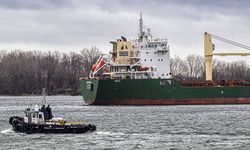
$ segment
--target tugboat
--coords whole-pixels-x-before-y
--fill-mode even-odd
[[[67,122],[65,119],[61,118],[54,118],[52,114],[52,111],[50,105],[47,105],[47,107],[45,107],[46,100],[45,99],[45,94],[44,95],[43,105],[39,108],[39,105],[35,105],[34,109],[28,108],[24,111],[25,115],[24,117],[14,116],[10,117],[9,122],[15,132],[21,132],[29,134],[38,133],[68,133],[77,134],[96,131],[96,126],[91,124],[87,124],[83,122]],[[46,92],[43,88],[43,93],[45,93]]]

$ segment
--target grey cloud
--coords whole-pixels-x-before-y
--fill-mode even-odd
[[[203,40],[203,34],[206,30],[242,43],[249,43],[250,10],[248,9],[249,1],[244,1],[222,0],[218,1],[214,0],[195,0],[191,1],[185,0],[135,0],[131,1],[105,0],[41,0],[37,1],[33,0],[20,0],[6,1],[0,0],[0,45],[12,45],[13,48],[16,43],[23,43],[28,49],[30,45],[39,45],[45,49],[50,49],[48,45],[62,49],[66,47],[82,48],[91,45],[95,45],[103,49],[110,47],[109,41],[116,39],[123,35],[130,39],[136,37],[136,33],[138,29],[138,23],[139,13],[143,12],[144,21],[147,27],[152,28],[153,35],[163,38],[168,37],[170,43],[172,55],[179,55],[188,54],[196,52],[202,54]]]
[[[71,5],[70,1],[66,0],[0,0],[0,7],[8,9],[49,9],[54,8],[67,7]]]

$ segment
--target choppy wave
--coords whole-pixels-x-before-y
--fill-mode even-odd
[[[17,97],[13,96],[9,97],[0,97],[0,149],[127,149],[217,149],[250,149],[250,105],[222,105],[218,106],[214,105],[206,106],[144,106],[137,107],[124,106],[85,106],[81,96],[48,96],[47,102],[51,105],[54,116],[61,116],[71,121],[79,121],[83,120],[97,126],[97,131],[92,133],[75,135],[73,134],[34,134],[28,135],[13,132],[8,122],[9,117],[15,115],[22,115],[25,108],[33,105],[39,103],[41,97],[37,96],[33,96]]]

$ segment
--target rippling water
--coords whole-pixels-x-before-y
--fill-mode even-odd
[[[8,122],[9,117],[13,115],[22,115],[25,108],[41,102],[41,96],[15,97],[2,97],[0,99],[0,149],[27,149],[31,150],[42,149],[129,149],[218,149],[250,149],[250,105],[225,105],[217,106],[213,105],[207,106],[138,106],[135,107],[131,106],[85,106],[81,96],[48,96],[47,99],[53,110],[54,116],[60,116],[72,121],[84,120],[97,125],[97,131],[90,133],[73,135],[75,134],[35,134],[29,135],[13,132]]]

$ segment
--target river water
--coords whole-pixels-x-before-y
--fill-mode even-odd
[[[2,96],[0,99],[0,149],[26,149],[33,150],[42,149],[46,150],[63,149],[68,149],[72,150],[77,149],[150,149],[195,149],[199,150],[212,149],[250,149],[250,105],[222,105],[218,106],[214,105],[204,106],[200,105],[194,106],[85,106],[81,96],[47,96],[47,102],[51,105],[54,116],[63,117],[71,121],[75,121],[84,120],[97,126],[97,132],[82,134],[34,134],[28,135],[21,133],[17,133],[13,132],[8,122],[9,117],[13,115],[23,115],[23,110],[28,107],[41,102],[42,96],[22,96],[18,97],[10,96]]]

